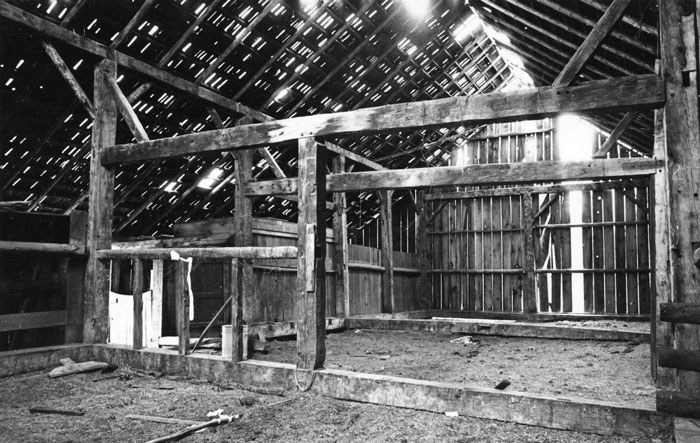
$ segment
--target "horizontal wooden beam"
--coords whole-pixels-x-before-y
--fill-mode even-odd
[[[224,108],[250,117],[259,121],[266,121],[273,120],[270,116],[240,104],[213,91],[186,80],[157,67],[120,52],[68,30],[60,26],[0,0],[0,16],[10,20],[27,26],[47,36],[57,39],[64,43],[100,57],[114,59],[117,64],[150,77],[172,88],[185,92],[210,103],[218,105]]]
[[[361,164],[374,170],[382,170],[387,169],[379,164],[353,152],[345,149],[335,144],[326,141],[325,145],[326,149],[339,155],[343,155],[348,159],[357,163]]]
[[[409,103],[395,104],[344,112],[306,116],[185,135],[139,143],[118,145],[104,151],[101,160],[104,165],[135,163],[162,158],[183,156],[203,152],[239,149],[278,144],[308,137],[373,133],[395,131],[412,128],[443,127],[480,124],[501,121],[510,121],[527,118],[539,118],[565,112],[598,112],[603,113],[658,108],[665,103],[665,88],[663,78],[655,75],[636,76],[588,82],[578,86],[559,88],[548,87],[441,99]]]
[[[656,397],[656,405],[658,411],[684,417],[700,418],[700,392],[685,392],[673,390],[657,390]]]
[[[85,245],[50,243],[26,242],[4,241],[0,241],[0,251],[31,252],[47,253],[70,254],[85,254]]]
[[[340,192],[361,191],[369,189],[410,189],[423,187],[457,185],[466,186],[499,185],[570,180],[586,180],[654,175],[660,166],[655,159],[645,158],[619,158],[564,162],[542,162],[474,165],[360,172],[327,175],[327,192]],[[246,188],[247,195],[270,195],[295,193],[297,188],[297,178],[283,179],[249,183]]]
[[[658,362],[659,366],[670,368],[700,372],[700,350],[683,350],[668,348],[670,347],[661,346],[657,348],[658,354]]]
[[[660,306],[660,317],[661,321],[691,324],[700,324],[700,303],[662,303]]]
[[[243,327],[244,334],[248,334],[250,336],[256,336],[259,334],[263,334],[266,339],[270,338],[291,336],[296,335],[297,331],[295,322],[284,321],[286,322],[262,323],[255,323],[251,325]],[[345,328],[345,318],[330,317],[326,317],[326,330],[339,330]]]
[[[271,259],[296,258],[297,254],[297,248],[293,246],[280,246],[278,247],[225,247],[203,248],[178,248],[174,249],[164,248],[132,248],[101,250],[96,250],[96,257],[101,260],[114,259],[130,259],[134,258],[149,259],[169,259],[173,251],[178,253],[181,257],[186,258],[188,257],[210,259],[236,258],[249,259]]]
[[[467,319],[462,320],[454,319],[433,320],[429,319],[373,319],[357,317],[346,318],[346,327],[352,329],[369,329],[443,332],[518,337],[545,338],[579,340],[608,340],[623,341],[638,340],[644,342],[649,342],[650,338],[648,333],[624,331],[609,329],[558,326],[550,324],[539,324],[507,323],[498,321]]]
[[[60,326],[66,326],[66,310],[60,311],[47,311],[27,313],[21,313],[4,315],[0,315],[0,332],[41,328]]]
[[[626,435],[646,440],[658,434],[671,433],[672,417],[650,409],[636,408],[614,403],[500,390],[458,384],[328,369],[315,371],[315,377],[309,392],[332,398],[442,413],[453,411],[463,416],[512,422],[522,424],[606,435]],[[174,351],[156,350],[135,351],[121,346],[94,345],[92,359],[111,363],[126,364],[135,368],[172,374],[186,374],[193,377],[212,380],[233,380],[246,385],[268,388],[296,389],[294,364],[250,360],[235,364],[219,356],[179,356]]]

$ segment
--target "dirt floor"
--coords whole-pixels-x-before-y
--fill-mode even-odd
[[[186,442],[242,442],[246,441],[285,442],[595,442],[635,442],[639,439],[605,437],[462,417],[449,417],[440,414],[342,401],[294,392],[281,392],[271,395],[242,389],[238,386],[227,386],[167,376],[161,377],[140,373],[124,367],[111,374],[92,373],[49,379],[45,372],[0,379],[0,442],[141,442],[170,434],[186,427],[180,424],[162,424],[126,418],[130,414],[136,414],[199,421],[207,420],[207,412],[223,409],[225,414],[242,414],[233,423],[186,438]],[[358,337],[352,342],[359,346],[354,352],[372,351],[363,360],[385,363],[393,359],[380,360],[383,355],[395,355],[400,351],[384,338],[369,348],[374,332],[350,333],[330,336],[331,349],[338,349],[336,344],[343,336]],[[82,416],[30,414],[29,407],[47,407],[85,412]],[[451,345],[464,358],[469,351],[462,345]],[[662,436],[648,441],[656,443],[671,442],[670,437]],[[433,337],[434,348],[447,347],[449,342],[438,341]],[[393,339],[412,337],[412,334],[390,334]],[[624,345],[617,345],[606,350],[624,349]],[[413,365],[427,359],[414,357]],[[251,402],[251,406],[242,406],[241,400]],[[416,348],[412,342],[403,351]],[[479,346],[489,347],[490,339]],[[507,374],[499,374],[494,380],[501,378]],[[520,352],[530,352],[524,347]]]
[[[622,403],[628,406],[655,409],[655,387],[650,375],[649,345],[631,342],[560,340],[485,336],[472,336],[471,341],[461,334],[420,332],[369,330],[348,330],[327,335],[326,368],[382,374],[492,388],[505,379],[511,383],[508,390]],[[269,354],[257,353],[252,358],[295,364],[296,342],[291,339],[271,341]]]

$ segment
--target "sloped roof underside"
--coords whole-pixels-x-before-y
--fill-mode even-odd
[[[238,0],[113,0],[108,3],[97,0],[13,0],[9,4],[202,86],[275,118],[343,111],[387,104],[491,92],[505,85],[514,74],[483,26],[467,26],[474,9],[485,22],[510,36],[509,49],[519,54],[537,86],[550,84],[602,13],[607,2],[596,0],[564,2],[571,16],[553,1],[499,0],[433,0],[428,13],[415,18],[403,1],[329,0],[305,7],[297,2]],[[24,210],[59,213],[86,208],[91,120],[47,55],[41,43],[45,36],[4,18],[0,22],[0,150],[0,196],[3,201],[18,201]],[[117,168],[115,191],[114,229],[120,237],[170,232],[173,223],[227,216],[233,213],[233,157],[221,153],[166,160]],[[125,94],[142,93],[132,102],[151,139],[217,128],[205,103],[157,82],[146,88],[151,79],[120,67],[119,85]],[[335,141],[343,147],[392,168],[437,166],[444,164],[452,149],[475,131],[461,126],[365,136]],[[632,1],[625,18],[605,40],[594,61],[583,68],[581,80],[652,72],[656,48],[655,22],[656,6]],[[58,41],[51,41],[90,97],[95,57]],[[256,215],[295,219],[296,203],[269,196],[255,200]],[[651,112],[639,116],[624,139],[636,149],[651,152]],[[284,145],[269,148],[286,175],[296,176],[296,148]],[[256,153],[253,175],[259,180],[276,178],[266,160]],[[234,125],[241,115],[216,107],[225,125]],[[609,131],[622,116],[600,116],[596,121]],[[119,123],[117,143],[134,140],[124,122]],[[216,171],[208,189],[197,185],[212,172]],[[374,204],[373,195],[359,195],[370,202],[361,205],[365,211]],[[350,227],[358,227],[358,215],[350,210]],[[643,26],[633,26],[641,16]],[[354,171],[367,169],[356,164]]]

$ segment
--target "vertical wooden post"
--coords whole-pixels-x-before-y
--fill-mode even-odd
[[[103,343],[107,341],[109,330],[109,264],[99,260],[94,256],[97,249],[107,248],[111,246],[112,219],[114,188],[114,171],[103,166],[100,162],[100,152],[116,143],[117,107],[108,83],[108,78],[116,79],[116,64],[114,60],[104,60],[96,65],[94,73],[94,88],[93,101],[95,116],[92,132],[90,167],[89,200],[87,243],[88,258],[86,267],[83,339],[85,343]]]
[[[348,261],[348,245],[346,199],[346,194],[342,192],[333,193],[333,198],[335,205],[335,210],[333,220],[334,237],[336,242],[335,250],[336,288],[336,300],[342,300],[342,308],[343,316],[347,318],[351,315],[350,306],[349,276]],[[333,157],[333,173],[341,173],[345,172],[345,156],[340,155]]]
[[[392,203],[393,191],[389,190],[379,191],[381,203],[381,207],[380,211],[382,260],[384,269],[382,277],[382,297],[381,304],[383,313],[391,313],[395,312],[394,276],[393,275],[393,247],[392,216]]]
[[[674,303],[700,303],[700,271],[693,261],[693,251],[700,247],[700,161],[697,154],[700,144],[698,108],[697,55],[695,5],[693,1],[670,0],[659,2],[659,32],[662,74],[666,81],[666,101],[664,109],[664,116],[666,147],[666,165],[668,181],[669,240],[672,296]],[[700,327],[696,325],[677,324],[675,330],[675,343],[677,348],[683,350],[700,350]],[[680,370],[678,374],[678,388],[682,391],[700,391],[700,373]],[[657,252],[665,247],[662,234],[657,240]],[[657,333],[657,340],[665,340],[664,332],[661,328]]]
[[[425,202],[425,192],[422,190],[418,190],[416,200],[416,217],[415,221],[416,239],[416,252],[419,257],[420,275],[419,273],[418,287],[419,299],[421,300],[420,307],[428,310],[431,306],[431,301],[428,274],[428,268],[430,265],[428,254],[427,223],[427,212]]]
[[[187,282],[188,263],[178,260],[175,263],[175,294],[176,316],[176,327],[179,339],[178,342],[178,350],[180,355],[185,355],[190,353],[190,348],[189,344],[190,340],[189,305],[189,288]]]
[[[66,257],[67,263],[67,273],[65,281],[66,311],[65,343],[78,343],[82,341],[83,331],[83,316],[84,292],[86,260],[81,256]],[[84,245],[86,241],[87,229],[87,213],[80,211],[73,211],[70,215],[70,244]]]
[[[143,311],[143,260],[137,258],[132,260],[132,282],[133,312],[133,349],[138,350],[143,348],[143,330],[144,326]]]
[[[232,362],[238,362],[244,360],[243,349],[243,330],[241,280],[239,277],[240,263],[239,259],[234,258],[225,261],[223,271],[223,297],[227,300],[231,297],[231,314],[232,336]]]
[[[146,339],[147,347],[158,347],[158,341],[162,334],[163,312],[163,302],[164,288],[163,284],[164,268],[164,261],[160,259],[153,260],[150,283],[151,293],[151,317],[150,321],[146,326]]]
[[[533,225],[535,222],[533,208],[533,200],[531,192],[523,194],[523,211],[525,243],[523,269],[526,273],[523,285],[523,307],[524,313],[537,313],[536,285],[535,264],[535,242]]]
[[[322,367],[325,360],[325,259],[326,252],[325,237],[325,221],[322,215],[325,208],[325,162],[326,151],[324,147],[317,146],[313,138],[299,139],[299,159],[298,163],[299,173],[298,255],[297,290],[296,310],[297,316],[297,367],[304,369],[316,369]]]
[[[235,207],[234,220],[235,236],[234,240],[235,246],[253,246],[252,221],[252,198],[246,196],[244,190],[247,183],[252,179],[252,168],[253,150],[239,150],[234,152],[236,185],[235,192]],[[259,304],[255,298],[253,283],[253,269],[251,260],[240,260],[240,274],[243,303],[242,309],[244,321],[248,324],[253,323],[256,318],[255,312]],[[253,122],[248,118],[238,120],[237,124],[247,124]]]

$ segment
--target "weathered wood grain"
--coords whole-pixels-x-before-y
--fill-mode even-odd
[[[660,311],[660,321],[679,323],[692,324],[700,324],[700,303],[663,303],[659,305]]]
[[[414,128],[472,125],[490,122],[542,117],[563,112],[585,112],[594,111],[603,113],[627,110],[641,110],[659,107],[664,103],[663,80],[653,74],[644,76],[588,82],[580,86],[561,88],[548,87],[503,93],[493,93],[400,104],[395,104],[338,113],[314,115],[198,133],[140,143],[114,146],[101,156],[102,163],[106,165],[134,163],[161,158],[175,157],[210,151],[230,150],[283,143],[301,138],[332,135],[363,134]]]
[[[184,257],[190,257],[206,259],[230,258],[253,259],[296,258],[297,248],[292,246],[268,247],[258,247],[250,246],[248,247],[224,247],[202,248],[139,248],[105,249],[96,251],[96,257],[101,260],[114,259],[140,258],[145,259],[169,259],[172,250]]]
[[[658,357],[658,365],[664,367],[700,372],[700,350],[679,350],[664,346],[657,347]]]

